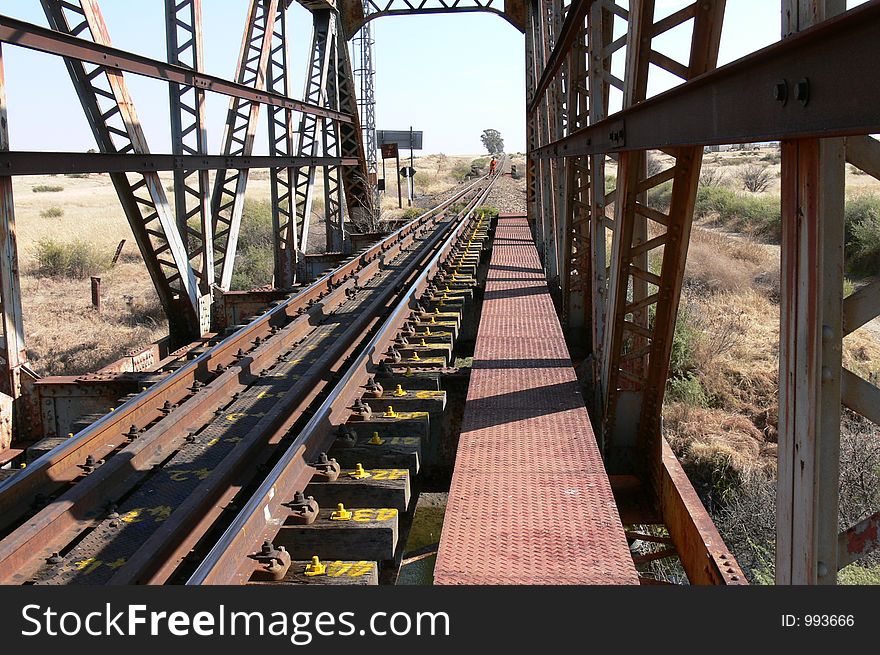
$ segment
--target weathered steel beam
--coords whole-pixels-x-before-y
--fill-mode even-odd
[[[210,309],[214,279],[214,262],[209,173],[203,169],[175,169],[173,188],[176,218],[179,230],[199,284],[200,328],[202,335],[210,330]],[[185,67],[197,73],[203,71],[203,52],[201,0],[166,0],[165,7],[167,56],[169,63]],[[169,83],[169,95],[172,148],[175,155],[207,155],[205,90],[195,86],[191,87]]]
[[[880,19],[880,1],[874,0],[839,16],[654,97],[535,151],[535,157],[565,157],[629,150],[657,149],[681,146],[752,142],[792,138],[844,136],[880,132],[880,87],[876,83],[876,62],[880,57],[880,42],[876,37]]]
[[[843,270],[845,170],[844,140],[811,138],[782,141],[781,203],[782,228],[779,363],[779,390],[776,579],[777,584],[835,584],[838,558],[838,491],[840,444]],[[845,10],[845,0],[783,0],[783,37],[808,28]],[[851,61],[845,68],[859,68],[859,62]],[[820,77],[814,89],[822,89]]]
[[[217,171],[212,198],[212,214],[216,265],[219,269],[219,288],[228,290],[231,284],[248,179],[248,169],[227,169]],[[238,60],[236,78],[237,82],[260,91],[266,88],[267,69],[273,39],[274,23],[278,15],[278,0],[251,0]],[[261,103],[232,97],[229,105],[223,139],[223,154],[236,156],[251,156],[253,148]]]
[[[197,72],[159,60],[149,58],[107,45],[92,42],[67,34],[6,16],[0,15],[0,41],[27,48],[95,64],[188,86],[194,86],[202,89],[258,103],[276,106],[325,117],[331,117],[343,122],[351,122],[352,116],[335,113],[314,105],[291,98],[260,90],[216,76]]]
[[[690,583],[698,585],[744,585],[748,583],[734,556],[727,548],[672,450],[666,441],[662,439],[660,487],[660,503],[663,519]]]
[[[527,104],[527,113],[531,114],[535,112],[541,99],[548,89],[551,82],[568,56],[584,28],[587,16],[595,0],[582,0],[584,1],[571,3],[564,22],[554,44],[553,49],[542,72],[538,81],[534,95]]]
[[[255,155],[245,156],[199,155],[92,153],[28,151],[0,152],[0,174],[12,176],[64,174],[69,173],[109,173],[130,172],[134,173],[185,170],[214,170],[230,168],[243,169],[260,169],[276,167],[315,166],[335,165],[342,166],[358,166],[358,160],[353,158]]]
[[[163,186],[155,172],[142,172],[140,179],[121,173],[111,173],[111,178],[168,319],[170,332],[180,342],[199,336],[200,331],[198,288],[191,265]],[[97,143],[102,152],[149,154],[149,149],[121,70],[105,62],[95,67],[66,56],[64,61]],[[48,21],[56,32],[74,37],[81,35],[91,37],[96,45],[109,46],[110,37],[96,0],[67,1],[63,0],[41,0]]]
[[[19,268],[12,181],[8,173],[0,169],[0,320],[2,324],[2,348],[0,352],[0,392],[14,399],[20,394],[20,370],[26,359],[26,353],[19,279]],[[2,45],[0,48],[0,157],[9,150],[9,138]],[[11,444],[11,430],[7,433],[0,433],[0,448],[7,447]]]
[[[837,566],[838,570],[856,561],[876,548],[880,547],[880,512],[877,512],[842,532],[838,537],[838,559]]]

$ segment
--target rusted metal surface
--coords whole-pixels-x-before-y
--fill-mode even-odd
[[[327,449],[335,437],[335,429],[349,418],[352,402],[361,395],[369,377],[375,374],[398,333],[418,305],[418,298],[427,290],[429,282],[449,256],[455,243],[470,221],[462,220],[445,237],[434,256],[419,269],[420,273],[413,279],[390,315],[318,409],[289,446],[281,458],[186,584],[192,585],[215,584],[245,584],[254,570],[249,556],[263,540],[271,540],[283,524],[290,511],[285,505],[297,491],[302,491],[314,472],[306,463],[317,458],[318,454]],[[463,216],[470,217],[473,208],[485,201],[490,185],[470,203]]]
[[[309,307],[323,301],[328,307],[344,298],[346,290],[368,279],[378,271],[382,260],[392,256],[412,243],[418,231],[436,223],[443,210],[457,200],[452,198],[401,228],[339,268],[324,276],[292,297],[253,320],[246,326],[180,368],[172,375],[120,406],[56,450],[40,458],[15,477],[0,483],[0,524],[6,525],[29,512],[31,503],[37,494],[47,495],[81,474],[79,467],[89,454],[102,459],[127,442],[125,435],[133,424],[140,430],[166,415],[161,411],[165,404],[175,405],[193,394],[192,389],[195,382],[208,383],[218,377],[218,367],[226,370],[236,364],[236,355],[240,349],[250,350],[256,340],[266,340],[277,329],[295,319]],[[475,184],[462,190],[462,194],[472,192]],[[264,349],[273,342],[267,340]]]
[[[734,556],[727,548],[678,461],[664,438],[662,442],[661,486],[660,502],[663,521],[668,530],[673,544],[691,584],[710,585],[745,585],[747,581]]]
[[[465,412],[434,576],[435,584],[638,584],[637,576],[572,365],[525,217],[504,215],[498,219]]]
[[[227,80],[217,76],[192,71],[184,67],[138,55],[112,46],[91,42],[6,16],[0,16],[0,41],[52,54],[78,59],[100,65],[109,65],[119,70],[184,85],[195,86],[206,90],[263,104],[279,106],[320,116],[327,116],[344,122],[352,120],[350,116],[288,97],[265,91],[261,91],[240,83]]]
[[[838,538],[838,559],[837,566],[838,570],[857,560],[880,546],[880,512],[876,512],[840,534]]]
[[[11,426],[11,412],[13,401],[20,395],[21,375],[20,369],[27,360],[26,355],[19,277],[19,268],[12,179],[0,168],[0,319],[2,323],[2,350],[0,356],[0,392],[14,400],[3,404],[10,409],[8,416],[3,416]],[[3,52],[0,48],[0,158],[9,152],[9,135],[3,59]],[[9,447],[12,429],[0,431],[0,447]]]
[[[691,145],[702,145],[769,141],[789,138],[824,137],[876,133],[880,130],[880,120],[873,108],[880,104],[873,61],[877,59],[878,44],[875,36],[880,19],[880,3],[872,0],[837,17],[738,60],[720,69],[652,98],[534,151],[535,157],[566,157],[597,153]],[[809,79],[811,92],[809,102],[805,105],[794,98],[796,81]],[[791,99],[785,105],[774,97],[774,90],[783,80],[788,82]],[[748,97],[751,102],[741,103],[742,97]]]
[[[835,584],[838,558],[838,504],[841,404],[842,324],[842,297],[844,266],[845,149],[843,139],[802,139],[781,142],[781,214],[782,228],[780,274],[779,401],[776,564],[775,571],[777,584]],[[783,5],[783,37],[790,36],[846,9],[844,0],[784,0]]]

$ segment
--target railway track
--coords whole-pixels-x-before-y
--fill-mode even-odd
[[[410,513],[412,477],[419,472],[421,449],[431,442],[430,412],[392,409],[442,406],[442,393],[430,371],[448,366],[465,307],[470,301],[489,220],[474,210],[484,202],[495,179],[487,176],[223,338],[217,338],[172,373],[125,402],[0,485],[0,584],[121,584],[289,582],[320,581],[320,565],[322,533],[334,544],[342,527],[355,526],[341,541],[372,543],[356,561],[337,559],[338,546],[327,547],[332,579],[377,580],[380,568],[387,580],[394,577]],[[326,457],[342,446],[358,462]],[[371,508],[370,498],[393,498],[395,502]],[[415,430],[416,437],[396,435],[399,426]]]

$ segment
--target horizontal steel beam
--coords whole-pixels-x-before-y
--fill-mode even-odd
[[[584,0],[580,2],[572,3],[550,56],[538,82],[533,98],[528,99],[527,114],[531,114],[536,111],[543,96],[571,49],[580,32],[584,29],[585,20],[594,0]]]
[[[533,158],[568,157],[623,151],[701,145],[754,142],[786,139],[843,136],[880,132],[880,91],[876,62],[880,60],[880,0],[873,0],[868,3],[711,72],[703,75],[534,151]]]
[[[286,156],[235,156],[211,155],[134,154],[18,151],[0,153],[0,175],[6,176],[81,173],[147,172],[185,170],[206,170],[244,169],[337,166],[358,166],[358,158]]]
[[[354,121],[350,115],[293,99],[279,94],[263,91],[222,78],[132,53],[113,47],[91,42],[23,21],[0,15],[0,41],[39,51],[79,60],[136,74],[198,88],[250,101],[279,107],[349,123]]]

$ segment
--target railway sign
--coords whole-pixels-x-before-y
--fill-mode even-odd
[[[382,159],[389,159],[398,157],[398,143],[384,143],[380,144]]]
[[[423,131],[399,130],[376,130],[376,143],[380,146],[387,144],[395,144],[399,147],[414,150],[416,149],[421,150],[423,147]]]

